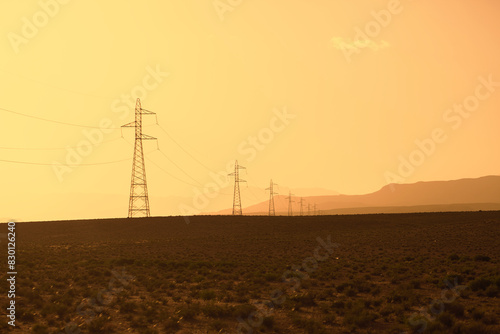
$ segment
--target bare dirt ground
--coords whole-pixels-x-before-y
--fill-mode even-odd
[[[235,217],[227,216],[191,217],[188,225],[183,217],[56,222],[18,223],[16,227],[17,268],[16,295],[16,328],[9,327],[5,315],[0,323],[0,332],[37,333],[369,333],[401,333],[422,330],[426,333],[500,333],[500,257],[500,212],[472,212],[468,213],[441,213],[301,217]],[[2,265],[0,302],[4,310],[8,306],[6,265]],[[6,261],[6,239],[2,239],[0,245]]]

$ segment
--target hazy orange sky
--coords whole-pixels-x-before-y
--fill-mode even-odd
[[[155,124],[155,118],[147,117],[144,132],[159,138],[160,154],[154,142],[145,142],[147,172],[152,215],[180,214],[177,202],[190,206],[195,193],[213,180],[208,171],[225,172],[228,163],[236,159],[249,170],[241,176],[254,188],[266,189],[271,178],[285,190],[302,188],[300,195],[312,194],[317,187],[348,194],[361,194],[375,191],[388,183],[388,175],[399,177],[398,182],[454,179],[500,174],[500,157],[497,146],[500,141],[500,49],[498,45],[500,2],[492,0],[466,1],[373,1],[218,1],[206,0],[160,1],[28,0],[2,2],[1,16],[0,108],[71,124],[98,126],[102,121],[115,127],[133,121],[133,97],[140,97],[144,108],[158,113],[158,121],[171,137]],[[96,133],[97,129],[75,127],[28,118],[1,110],[0,160],[49,164],[32,165],[0,162],[2,177],[0,219],[48,219],[126,216],[132,160],[106,165],[71,167],[71,171],[58,176],[51,163],[65,164],[68,152],[89,138],[84,131],[91,131],[97,144],[79,162],[84,165],[132,158],[132,148],[117,130]],[[401,173],[401,156],[417,165]],[[419,140],[426,144],[427,153],[417,153]],[[214,200],[232,205],[230,194]],[[132,130],[124,130],[125,139],[132,142]],[[211,206],[200,205],[199,211],[210,211]],[[167,203],[175,195],[177,203],[173,206]],[[369,39],[358,38],[361,30]],[[25,150],[32,149],[63,148],[52,150]],[[264,191],[254,197],[266,197]]]

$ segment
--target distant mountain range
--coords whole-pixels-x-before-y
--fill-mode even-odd
[[[390,184],[373,193],[362,195],[336,195],[303,197],[305,204],[303,208],[304,215],[313,211],[315,205],[318,214],[345,214],[378,213],[430,212],[441,211],[467,211],[490,210],[500,210],[500,176],[486,176],[481,178],[446,181],[421,182],[410,184]],[[244,214],[268,214],[269,201],[264,201],[243,209]],[[288,214],[288,201],[285,196],[275,196],[276,214]],[[294,197],[292,206],[294,214],[300,213],[299,197]],[[232,208],[217,212],[216,214],[231,214]]]
[[[500,176],[488,176],[475,179],[464,179],[452,181],[422,182],[411,184],[396,184],[388,185],[376,192],[364,195],[342,195],[329,190],[319,188],[289,189],[283,186],[276,189],[281,195],[274,197],[277,214],[288,214],[288,201],[286,197],[290,190],[294,194],[293,213],[297,215],[300,211],[299,202],[301,196],[305,199],[304,214],[308,213],[308,204],[312,212],[316,203],[316,211],[321,214],[401,213],[408,212],[459,211],[500,210]],[[15,195],[5,192],[0,195],[0,201],[5,202],[12,196],[24,199],[7,207],[2,207],[0,222],[12,219],[19,221],[104,218],[126,217],[128,206],[128,193],[119,194],[86,194],[76,193],[54,194],[19,194]],[[150,196],[151,213],[155,216],[209,214],[230,214],[233,194],[232,185],[223,189],[213,199],[193,192],[193,196],[170,196],[162,197]],[[242,187],[242,201],[250,206],[243,208],[244,214],[268,214],[268,204],[269,193],[262,187]],[[54,202],[53,207],[43,204],[48,200]],[[183,210],[186,206],[194,209]]]

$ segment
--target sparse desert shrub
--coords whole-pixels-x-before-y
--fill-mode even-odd
[[[200,311],[207,316],[211,318],[218,318],[229,317],[232,313],[232,309],[226,306],[213,304],[214,303],[210,303],[200,307]]]
[[[256,311],[257,310],[255,306],[253,305],[245,304],[241,304],[235,306],[232,311],[232,316],[236,318],[239,317],[243,318],[247,318],[251,313]]]
[[[274,318],[275,317],[270,316],[268,317],[264,317],[263,322],[263,326],[264,326],[268,329],[273,329],[275,323]]]
[[[309,307],[316,306],[315,296],[309,293],[305,293],[307,294],[293,296],[289,299],[294,303],[296,309],[300,309],[302,307]]]
[[[158,334],[159,332],[155,329],[149,328],[145,328],[147,329],[140,330],[140,334]]]
[[[342,293],[346,288],[350,286],[350,284],[344,282],[344,283],[341,284],[336,287],[337,292]]]
[[[124,303],[120,305],[120,312],[125,314],[129,313],[133,313],[137,308],[138,306],[136,302],[131,301],[129,302],[124,302]]]
[[[344,292],[346,296],[351,297],[355,297],[357,294],[356,290],[353,288],[349,286],[345,291],[346,292]]]
[[[450,312],[446,311],[442,313],[437,317],[437,319],[438,321],[448,328],[452,327],[455,321],[455,319],[453,315]]]
[[[465,310],[464,306],[456,301],[453,302],[448,304],[446,304],[445,309],[449,312],[455,316],[460,318],[464,317],[465,311]]]
[[[182,307],[177,311],[177,315],[185,320],[190,321],[192,320],[201,312],[199,304],[193,304],[189,305],[186,305]]]
[[[380,294],[381,290],[379,286],[375,286],[371,291],[371,295],[374,296],[378,296]]]
[[[352,326],[361,328],[365,328],[377,318],[377,316],[365,307],[364,303],[356,303],[353,307],[346,311],[344,318],[345,323]]]
[[[410,286],[414,289],[420,289],[421,287],[421,281],[417,279],[414,279],[410,281]]]
[[[488,256],[482,255],[478,255],[474,256],[474,261],[481,262],[481,261],[484,262],[488,262],[492,259]]]
[[[174,316],[175,317],[169,317],[163,324],[164,330],[165,328],[166,333],[170,333],[179,329],[180,329],[180,322],[179,318]]]
[[[484,311],[475,309],[471,313],[472,318],[475,320],[480,320],[482,319],[484,315]]]
[[[225,327],[223,322],[221,320],[217,319],[213,321],[212,321],[210,326],[215,330],[218,332],[219,332]]]
[[[485,314],[482,319],[482,322],[487,325],[494,325],[498,324],[498,321],[497,316],[491,313],[487,313],[489,314]]]
[[[345,302],[341,301],[334,301],[331,306],[333,309],[342,310],[344,309],[346,305],[345,306]]]
[[[303,329],[309,334],[324,334],[325,332],[324,328],[319,323],[312,319],[304,319],[297,316],[295,316],[292,320],[295,325]]]
[[[489,333],[493,334],[484,324],[476,322],[472,323],[473,324],[457,323],[452,329],[452,333],[469,334],[489,334]]]
[[[48,328],[44,325],[39,324],[35,324],[32,329],[33,333],[38,334],[47,334],[49,333]]]
[[[18,318],[24,322],[29,323],[33,322],[35,319],[35,317],[33,313],[28,311],[22,310],[22,309],[18,311],[17,316]]]
[[[435,321],[431,322],[429,322],[425,328],[424,333],[430,333],[434,334],[441,333],[446,333],[446,329],[444,325],[441,322]]]
[[[371,288],[370,283],[365,280],[362,280],[358,279],[353,281],[352,287],[358,291],[360,293],[367,293],[371,291]]]
[[[215,291],[211,290],[203,290],[199,292],[199,298],[205,300],[212,300],[216,298],[216,295]]]
[[[281,276],[279,274],[273,273],[266,273],[264,276],[265,280],[269,282],[280,282],[281,280]]]
[[[408,289],[405,287],[401,287],[396,290],[391,292],[387,298],[388,303],[401,303],[405,302],[409,300],[413,297],[414,293],[412,290]]]
[[[469,287],[470,287],[472,291],[485,290],[486,290],[487,287],[490,286],[491,282],[489,279],[483,277],[475,279],[471,283],[470,281]]]
[[[444,289],[446,288],[450,288],[450,286],[462,284],[464,281],[464,277],[461,275],[448,275],[444,277],[440,283],[439,287]]]
[[[101,316],[93,319],[88,325],[88,329],[90,333],[112,333],[114,332],[112,328],[108,318]]]
[[[488,297],[497,297],[499,293],[499,288],[495,285],[490,285],[485,291],[485,292]]]

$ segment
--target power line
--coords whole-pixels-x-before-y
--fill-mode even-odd
[[[190,153],[177,141],[160,125],[158,125],[161,130],[174,142],[177,146],[194,160],[199,164],[209,171],[212,172],[214,172],[211,168],[207,166],[202,162],[195,157]]]
[[[203,186],[201,182],[200,182],[195,179],[182,168],[165,154],[164,152],[159,149],[156,151],[158,151],[170,162],[175,166],[189,178],[195,182],[198,183],[198,186]]]
[[[42,82],[42,81],[31,78],[29,78],[20,74],[16,74],[3,70],[1,71],[3,72],[11,75],[15,75],[23,78],[29,80],[36,82],[44,86],[52,87],[52,88],[69,92],[75,94],[85,96],[97,97],[98,98],[110,100],[115,100],[116,98],[107,97],[93,94],[84,93],[53,85],[46,82]]]
[[[101,165],[112,164],[131,160],[131,158],[126,158],[128,159],[125,159],[113,161],[98,163],[77,164],[66,164],[64,165],[70,167],[87,166],[92,166]],[[0,159],[0,162],[13,163],[20,164],[35,165],[48,166],[52,166],[55,164],[53,163],[44,163],[30,162],[22,161],[8,160]]]
[[[199,187],[198,185],[191,183],[190,183],[179,178],[167,171],[158,164],[156,163],[146,155],[145,158],[159,169],[171,177],[181,182],[192,186]]]
[[[57,150],[65,150],[69,148],[70,149],[75,149],[78,147],[74,147],[66,146],[68,147],[48,148],[33,148],[13,147],[0,147],[0,149],[7,150],[19,150],[38,151]],[[94,144],[89,141],[90,145],[94,146],[98,146],[102,144],[116,141],[122,139],[122,137],[118,137],[118,138],[113,139]]]
[[[186,181],[181,179],[169,172],[163,168],[153,160],[147,156],[153,152],[153,151],[151,151],[145,155],[145,159],[146,159],[166,174],[175,179],[185,184],[193,186],[198,188],[200,186],[199,185],[192,183]],[[134,145],[124,138],[123,138],[128,145],[134,146]],[[228,195],[232,195],[230,194],[226,194],[221,192],[221,194]],[[155,151],[159,151],[157,150],[153,150]]]
[[[0,108],[0,110],[25,117],[39,120],[43,121],[57,124],[70,126],[84,128],[88,128],[99,129],[102,127],[94,126],[82,125],[78,124],[59,121],[40,117],[26,114],[18,112],[3,108]],[[105,129],[120,129],[120,127],[108,127]]]

